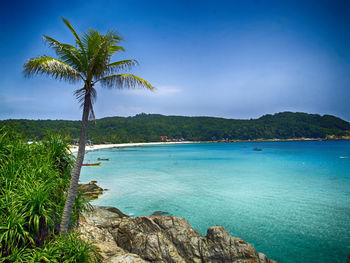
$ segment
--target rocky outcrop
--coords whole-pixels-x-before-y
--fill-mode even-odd
[[[106,262],[149,262],[166,263],[170,262],[199,263],[224,263],[228,262],[251,263],[272,263],[276,261],[268,259],[266,255],[256,252],[253,246],[241,239],[233,237],[222,226],[216,226],[209,228],[205,237],[193,230],[186,219],[167,216],[147,216],[132,218],[125,215],[116,208],[106,207],[94,207],[94,210],[83,214],[80,219],[79,225],[77,230],[82,234],[82,238],[94,242],[99,249]]]
[[[91,200],[99,198],[97,197],[102,194],[104,190],[96,184],[98,182],[96,181],[92,181],[87,184],[79,184],[78,189],[79,192],[84,196]]]

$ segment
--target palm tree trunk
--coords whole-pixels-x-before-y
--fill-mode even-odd
[[[68,232],[70,218],[76,195],[77,191],[80,174],[81,168],[83,163],[85,152],[86,137],[87,133],[88,118],[91,105],[90,104],[91,100],[90,99],[90,94],[88,91],[85,95],[83,113],[81,127],[78,154],[74,165],[71,174],[70,185],[61,220],[60,228],[60,232],[64,234]]]

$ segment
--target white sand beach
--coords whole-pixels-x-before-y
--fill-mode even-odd
[[[182,141],[180,142],[159,142],[139,143],[133,143],[113,144],[104,144],[96,145],[86,146],[85,150],[88,151],[104,149],[113,148],[126,147],[145,146],[157,145],[168,144],[180,144],[195,143],[191,141]],[[78,152],[78,146],[70,146],[70,150],[73,154]]]

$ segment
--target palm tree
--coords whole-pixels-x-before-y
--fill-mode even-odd
[[[78,89],[74,92],[83,109],[78,154],[71,173],[71,180],[64,209],[61,220],[60,229],[60,233],[67,233],[69,227],[70,217],[76,195],[81,168],[84,159],[88,119],[95,118],[93,106],[97,94],[95,87],[98,82],[102,87],[113,88],[124,88],[143,87],[152,90],[153,86],[142,78],[131,74],[124,74],[120,73],[121,70],[128,69],[137,64],[136,60],[124,60],[115,62],[111,62],[111,57],[120,51],[124,51],[124,47],[117,45],[123,40],[115,31],[110,31],[105,35],[100,34],[97,30],[91,29],[79,36],[67,19],[62,18],[63,21],[75,37],[75,45],[62,43],[48,36],[44,35],[44,39],[56,52],[58,59],[53,57],[43,56],[29,59],[24,65],[24,73],[26,76],[45,75],[72,83],[82,83],[83,87]]]

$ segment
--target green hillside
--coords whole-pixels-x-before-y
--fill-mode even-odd
[[[104,143],[139,142],[160,141],[160,136],[168,136],[169,139],[179,139],[201,141],[206,141],[227,139],[230,140],[279,139],[286,139],[306,137],[307,138],[325,138],[330,135],[341,136],[349,135],[350,129],[350,123],[334,116],[302,113],[283,112],[272,115],[265,115],[257,119],[245,120],[240,120],[209,117],[197,117],[167,116],[156,114],[146,114],[142,113],[132,117],[109,117],[96,120],[96,125],[91,121],[89,125],[88,136],[94,143]],[[60,132],[65,136],[69,137],[72,141],[79,137],[80,121],[52,120],[5,120],[0,122],[0,127],[5,125],[12,128],[23,135],[25,138],[34,140],[43,138],[47,132]]]

